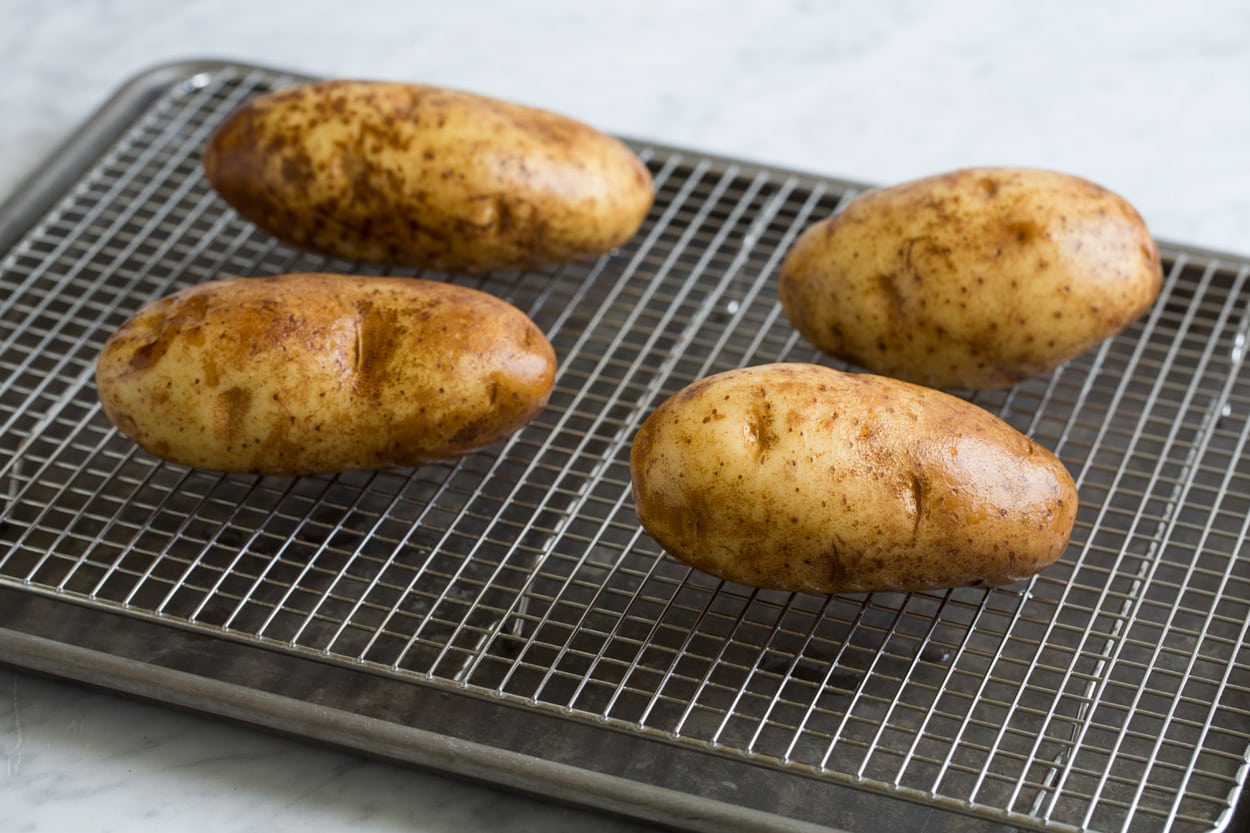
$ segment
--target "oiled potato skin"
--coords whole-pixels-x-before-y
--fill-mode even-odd
[[[1025,168],[969,168],[863,193],[835,215],[813,225],[799,237],[782,266],[779,289],[784,311],[797,329],[822,351],[876,373],[942,388],[978,389],[1003,387],[1051,370],[1121,330],[1147,310],[1159,294],[1162,278],[1159,252],[1140,215],[1121,197],[1087,180],[1061,173]]]
[[[630,459],[635,504],[641,524],[670,554],[700,570],[731,581],[758,587],[819,593],[897,591],[1005,584],[1033,575],[1059,558],[1067,545],[1077,509],[1077,493],[1071,476],[1056,457],[988,412],[942,392],[888,378],[805,364],[771,364],[729,371],[695,382],[668,399],[647,419],[635,437]]]
[[[520,310],[486,293],[440,282],[403,278],[356,278],[342,275],[298,274],[266,278],[234,278],[195,285],[144,307],[109,338],[98,361],[96,379],[99,398],[111,421],[147,451],[173,462],[211,470],[291,475],[411,465],[455,457],[497,442],[527,424],[544,407],[554,379],[555,355],[543,332]]]
[[[548,112],[472,94],[423,85],[361,81],[325,81],[287,88],[249,100],[212,134],[202,160],[209,182],[239,213],[279,239],[310,250],[351,259],[452,271],[480,271],[566,261],[601,254],[626,241],[635,233],[653,202],[652,180],[645,166],[624,144],[574,120]]]

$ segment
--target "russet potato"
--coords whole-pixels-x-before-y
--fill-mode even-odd
[[[275,237],[305,249],[349,259],[450,271],[507,269],[586,258],[607,252],[633,237],[651,206],[654,186],[646,167],[626,145],[584,124],[561,115],[464,92],[416,84],[361,81],[326,81],[293,86],[254,98],[230,115],[209,139],[203,161],[206,177],[222,198],[242,215]]]
[[[636,435],[630,457],[634,502],[642,526],[672,556],[714,576],[750,586],[817,593],[899,591],[1005,584],[1032,576],[1061,557],[1069,540],[1078,504],[1074,481],[1058,458],[987,411],[946,393],[885,377],[848,373],[812,364],[771,364],[728,371],[697,381],[672,396],[650,415]]]
[[[147,305],[119,328],[106,343],[97,364],[96,385],[106,415],[124,433],[157,457],[189,466],[222,471],[291,475],[403,466],[456,457],[500,441],[528,423],[544,407],[553,384],[556,355],[542,331],[522,311],[487,293],[441,282],[404,278],[356,278],[342,275],[302,274],[263,278],[236,278],[199,284]]]
[[[836,214],[807,228],[788,253],[781,269],[779,288],[783,309],[794,326],[821,351],[873,372],[940,388],[971,389],[1004,387],[1049,371],[1120,331],[1148,310],[1160,291],[1162,276],[1159,252],[1140,215],[1121,197],[1087,180],[1057,172],[1016,168],[978,168],[957,171],[863,193]]]

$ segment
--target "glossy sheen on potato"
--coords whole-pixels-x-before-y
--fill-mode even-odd
[[[564,116],[463,92],[412,84],[356,81],[326,81],[287,88],[252,99],[226,119],[210,138],[204,156],[205,173],[217,192],[243,216],[277,238],[310,250],[350,259],[452,271],[481,271],[567,261],[598,255],[624,243],[636,232],[653,202],[652,180],[645,166],[623,143]]]
[[[969,389],[1003,387],[1049,371],[1125,328],[1151,306],[1160,291],[1162,275],[1158,249],[1139,214],[1124,199],[1082,178],[1035,169],[985,168],[963,170],[861,194],[841,211],[805,230],[787,255],[780,275],[780,295],[785,313],[796,328],[823,352],[871,371],[935,387]]]
[[[817,593],[898,591],[1005,584],[1031,576],[1057,560],[1066,549],[1078,504],[1073,480],[1057,457],[981,408],[939,391],[880,376],[846,373],[818,365],[774,364],[729,371],[695,382],[666,401],[648,418],[635,437],[630,458],[635,505],[642,525],[672,556],[714,576],[750,586]]]
[[[339,275],[304,274],[264,278],[238,278],[195,285],[144,307],[109,338],[98,361],[96,380],[100,401],[112,422],[151,454],[177,463],[211,470],[291,475],[411,465],[458,456],[495,443],[526,425],[544,406],[554,380],[555,359],[552,347],[540,329],[518,309],[486,293],[440,282],[403,278],[356,278]]]

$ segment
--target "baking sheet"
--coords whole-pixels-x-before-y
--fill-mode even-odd
[[[1083,506],[1065,559],[1030,583],[992,590],[820,597],[774,593],[720,583],[669,560],[637,525],[629,495],[628,446],[637,425],[659,402],[693,379],[722,369],[779,360],[824,361],[787,325],[775,299],[774,273],[791,240],[861,186],[644,142],[633,143],[656,177],[657,203],[630,244],[590,264],[455,280],[501,295],[532,315],[555,344],[562,365],[549,409],[513,441],[454,464],[306,479],[227,476],[160,464],[117,434],[99,411],[90,379],[100,344],[137,306],[186,284],[227,275],[317,270],[378,274],[377,268],[308,255],[278,244],[232,213],[202,180],[197,160],[207,133],[247,96],[298,80],[277,70],[203,62],[161,68],[134,80],[0,212],[0,563],[0,659],[319,740],[693,829],[875,828],[886,818],[926,829],[1213,830],[1229,826],[1244,783],[1250,738],[1246,528],[1250,497],[1244,453],[1250,398],[1244,366],[1249,263],[1231,256],[1166,245],[1167,281],[1158,305],[1129,331],[1050,375],[974,400],[1057,452],[1077,477]]]

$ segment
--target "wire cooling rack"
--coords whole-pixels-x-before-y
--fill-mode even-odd
[[[373,688],[438,694],[448,710],[506,706],[494,734],[474,741],[502,751],[497,770],[542,758],[577,772],[609,774],[600,802],[592,791],[576,800],[612,808],[613,783],[641,786],[625,811],[705,830],[719,805],[748,812],[754,830],[798,824],[877,830],[884,819],[928,829],[1208,831],[1234,823],[1250,747],[1250,563],[1245,552],[1250,503],[1250,380],[1245,369],[1250,262],[1179,247],[1165,248],[1167,280],[1157,305],[1125,333],[1046,377],[974,399],[1058,454],[1076,476],[1083,503],[1067,555],[1035,580],[1007,588],[861,596],[788,595],[721,583],[670,560],[638,526],[629,492],[628,448],[637,426],[662,400],[692,380],[728,368],[781,360],[822,361],[778,312],[776,267],[797,234],[857,192],[854,185],[638,142],[658,189],[654,210],[630,244],[590,264],[456,280],[502,296],[528,313],[550,336],[562,365],[548,409],[510,442],[452,464],[330,477],[281,478],[222,475],[160,463],[117,434],[97,407],[92,374],[102,341],[142,304],[188,284],[218,277],[315,270],[376,274],[378,270],[301,253],[277,243],[228,210],[200,176],[199,155],[209,131],[248,97],[295,80],[269,69],[217,63],[151,77],[141,100],[88,145],[90,157],[22,231],[0,262],[0,535],[0,658],[20,663],[22,639],[62,621],[43,644],[93,646],[58,672],[108,685],[120,671],[103,658],[126,651],[132,690],[173,662],[174,646],[194,639],[199,674],[234,691],[277,690],[276,671],[300,661],[321,670],[320,694],[300,694],[283,730],[327,740],[311,707],[329,698],[345,715],[371,708]],[[680,774],[691,754],[709,768],[736,767],[730,787]],[[605,761],[614,742],[645,752],[646,768]],[[123,648],[129,628],[160,628],[160,647]],[[343,730],[332,741],[402,759]],[[680,818],[664,814],[675,793],[695,809]],[[537,750],[524,737],[539,730],[562,741]],[[257,672],[238,657],[261,648]],[[580,730],[609,739],[578,745]],[[521,787],[559,792],[540,778]],[[438,737],[469,730],[433,726]]]

